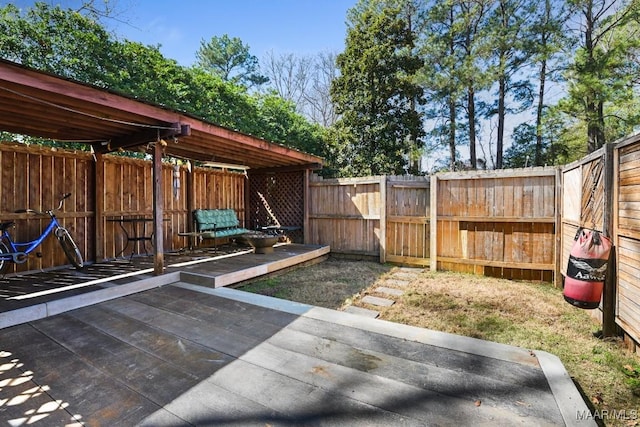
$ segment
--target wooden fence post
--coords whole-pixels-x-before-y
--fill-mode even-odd
[[[387,183],[387,175],[380,176],[380,199],[381,203],[379,215],[380,219],[379,221],[380,223],[379,244],[380,248],[380,263],[386,263],[386,227],[387,197],[387,193],[386,189]]]
[[[562,170],[559,166],[556,170],[556,174],[555,178],[556,182],[556,205],[555,236],[555,259],[554,284],[556,288],[562,288],[562,275],[561,271],[562,257],[562,234],[563,230],[562,223],[562,211],[563,207],[562,203],[563,195],[563,175]]]
[[[604,154],[604,191],[603,224],[603,231],[605,235],[611,238],[614,244],[611,251],[605,282],[603,293],[602,312],[603,312],[602,327],[602,332],[604,337],[611,337],[616,335],[617,328],[615,320],[616,298],[616,264],[615,260],[616,256],[613,222],[614,202],[614,156],[613,152],[614,144],[609,143],[605,145]]]
[[[310,225],[310,220],[309,216],[310,208],[310,181],[311,169],[305,169],[304,177],[303,212],[303,244],[311,244]]]
[[[152,166],[153,170],[153,227],[155,238],[153,240],[154,262],[154,275],[162,275],[164,268],[163,224],[164,203],[163,190],[163,169],[162,164],[163,148],[161,143],[158,140],[154,145]]]
[[[103,154],[99,153],[95,153],[94,184],[95,198],[94,202],[95,228],[94,232],[95,242],[94,262],[100,262],[105,258],[104,253],[104,238],[105,230],[104,213],[105,203],[104,203],[106,187],[105,186],[104,172],[105,166]]]
[[[438,238],[437,233],[438,204],[437,205],[438,180],[436,175],[432,175],[430,182],[430,254],[429,252],[430,260],[430,271],[437,271],[437,242]]]

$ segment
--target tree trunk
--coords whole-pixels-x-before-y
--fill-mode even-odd
[[[476,140],[476,130],[475,107],[475,92],[474,90],[473,81],[471,81],[468,90],[468,95],[467,102],[469,121],[469,133],[470,155],[471,168],[475,170],[477,167]]]
[[[546,56],[549,34],[547,31],[545,25],[545,30],[542,31],[540,43],[542,52],[545,52],[545,55],[541,61],[540,65],[539,82],[539,89],[538,102],[536,116],[536,141],[534,165],[537,166],[542,166],[542,152],[543,146],[542,123],[542,118],[544,106],[544,99],[546,82],[547,60]],[[550,0],[545,0],[545,21],[548,22],[551,18],[551,13],[552,13]]]
[[[537,109],[536,116],[536,143],[534,164],[537,166],[542,166],[542,150],[543,146],[542,125],[542,117],[544,105],[544,95],[546,79],[546,60],[542,60],[539,79],[540,83]]]
[[[496,169],[503,169],[503,147],[504,139],[505,117],[505,102],[506,83],[504,75],[501,75],[499,79],[499,88],[498,111],[498,128],[497,132],[496,155]]]
[[[455,172],[456,168],[456,111],[455,100],[452,95],[449,98],[449,137],[450,163],[450,170]]]

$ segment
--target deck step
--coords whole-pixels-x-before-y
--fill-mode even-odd
[[[360,300],[364,303],[370,304],[376,306],[382,306],[387,307],[392,305],[396,302],[394,301],[386,298],[382,298],[368,295],[364,297]]]

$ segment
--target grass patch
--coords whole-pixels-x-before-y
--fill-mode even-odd
[[[372,262],[366,262],[346,261],[330,258],[324,262],[307,267],[297,269],[288,273],[272,278],[256,281],[242,287],[242,290],[280,298],[321,307],[337,309],[348,303],[390,271],[392,267]]]
[[[376,308],[385,320],[513,345],[533,350],[543,350],[558,356],[571,376],[598,411],[631,411],[640,409],[640,358],[627,351],[618,339],[598,339],[594,335],[601,327],[585,310],[578,309],[564,302],[561,291],[548,284],[522,282],[445,272],[423,272],[405,288],[403,296],[392,298],[397,302],[390,307]],[[360,301],[366,294],[375,294],[375,290],[396,267],[371,262],[330,259],[324,262],[290,272],[276,278],[260,281],[241,289],[328,308],[341,309],[350,304],[364,306]],[[640,426],[640,418],[636,420],[605,420],[607,426]]]

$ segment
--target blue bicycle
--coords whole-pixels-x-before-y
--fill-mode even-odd
[[[35,250],[44,240],[47,236],[53,232],[60,244],[67,258],[76,269],[81,269],[84,265],[82,257],[78,247],[66,229],[59,224],[54,212],[62,208],[64,200],[71,196],[71,193],[67,193],[61,198],[57,209],[52,209],[42,212],[31,209],[23,209],[15,211],[17,213],[29,213],[37,215],[50,216],[50,222],[40,236],[34,240],[26,242],[15,242],[12,238],[8,230],[16,225],[13,221],[0,222],[0,274],[4,274],[10,263],[20,264],[26,262],[29,254]]]

